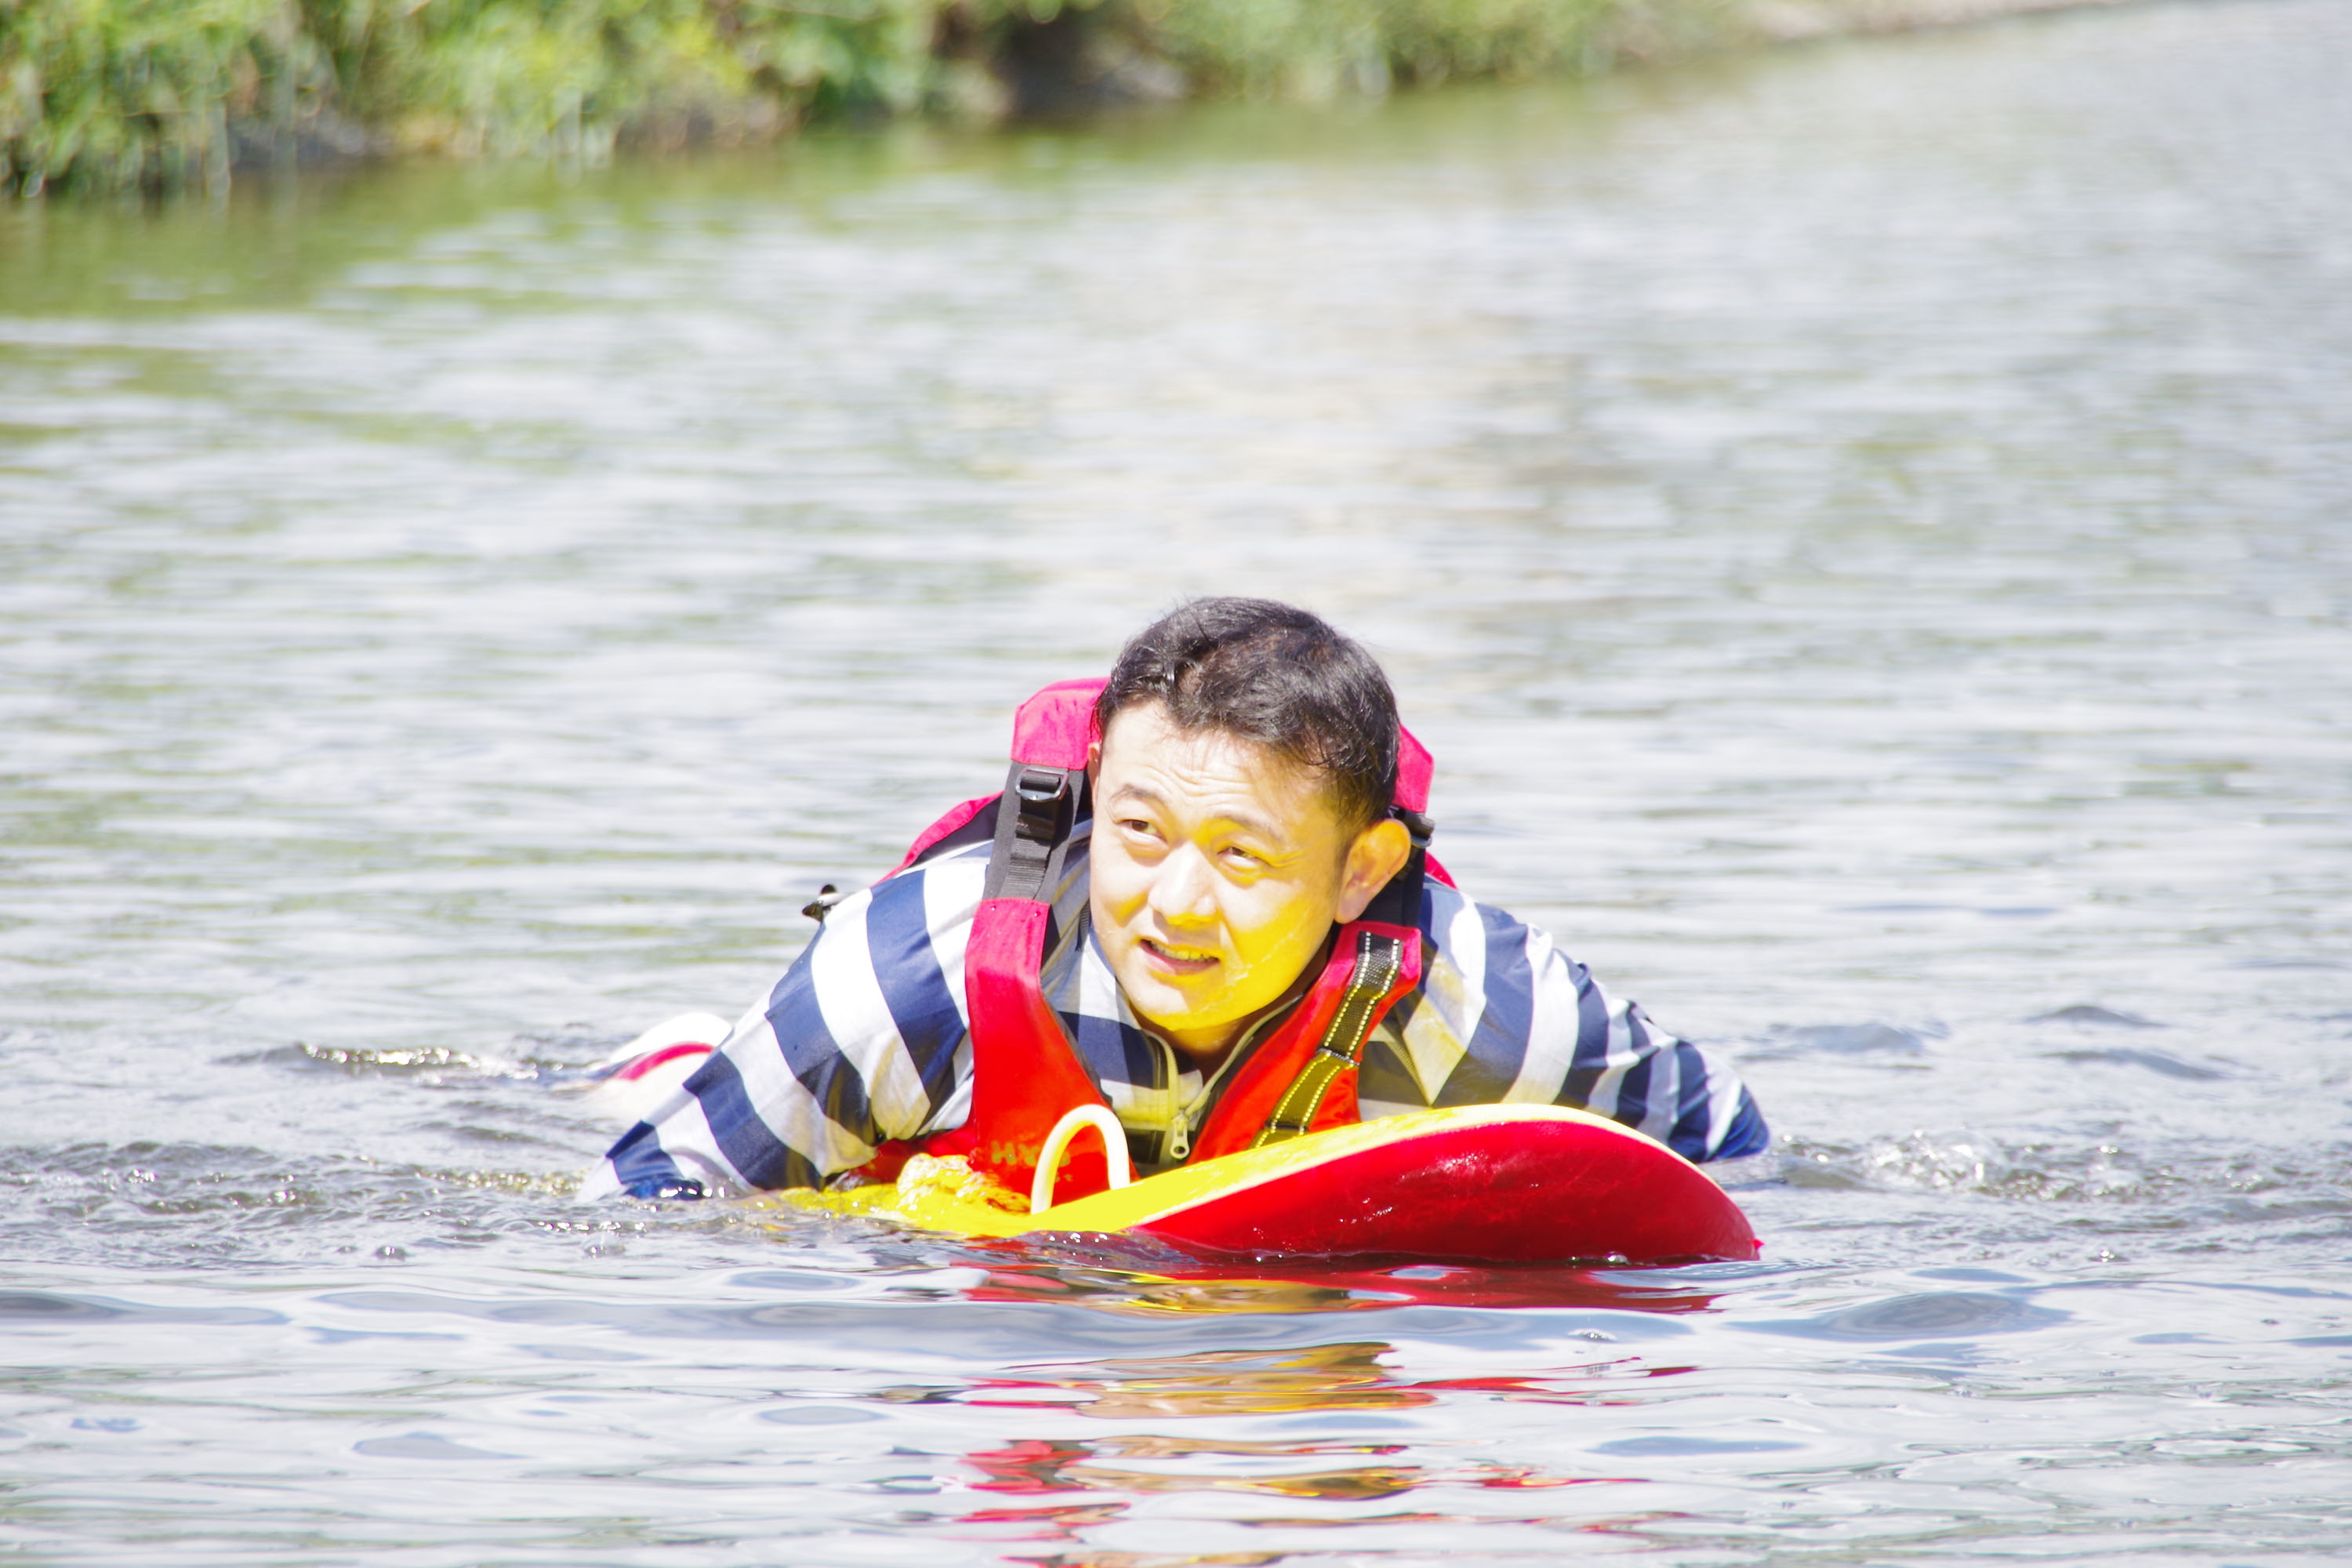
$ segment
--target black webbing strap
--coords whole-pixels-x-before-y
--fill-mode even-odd
[[[1357,1066],[1381,1004],[1395,983],[1402,960],[1402,942],[1372,931],[1361,931],[1349,978],[1338,1007],[1318,1047],[1286,1090],[1252,1145],[1263,1148],[1306,1133],[1329,1089],[1343,1072]]]
[[[1085,770],[1046,767],[1015,761],[1011,766],[1005,789],[1000,799],[983,899],[1050,900],[1075,826],[1086,781]]]
[[[1360,919],[1412,929],[1420,926],[1428,847],[1435,826],[1427,815],[1392,806],[1389,815],[1404,825],[1412,846],[1406,862],[1368,905]]]

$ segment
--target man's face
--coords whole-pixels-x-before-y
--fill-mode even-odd
[[[1250,1017],[1279,999],[1316,955],[1334,921],[1354,920],[1402,862],[1410,843],[1401,825],[1387,822],[1358,833],[1341,824],[1320,778],[1244,740],[1214,731],[1180,731],[1156,701],[1132,705],[1115,715],[1096,753],[1090,904],[1093,923],[1111,969],[1136,1014],[1188,1054],[1212,1058],[1232,1044]]]

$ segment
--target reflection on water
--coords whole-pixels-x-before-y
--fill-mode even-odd
[[[2352,761],[2341,672],[2351,668],[2352,10],[2333,0],[2119,9],[1571,85],[1435,93],[1313,115],[1244,107],[973,141],[850,137],[768,156],[568,172],[404,168],[238,193],[227,205],[0,211],[0,1548],[32,1561],[267,1564],[1440,1562],[1632,1552],[1678,1563],[2031,1557],[2299,1567],[2351,1551],[2352,1191]],[[581,1069],[654,1018],[748,1003],[805,937],[808,894],[870,878],[939,807],[998,778],[1006,708],[1042,681],[1089,670],[1174,593],[1240,588],[1300,597],[1370,638],[1436,755],[1443,855],[1470,889],[1542,921],[1606,980],[1739,1058],[1781,1134],[1780,1176],[1741,1188],[1767,1247],[1757,1264],[1666,1270],[1209,1268],[1109,1241],[976,1247],[753,1205],[582,1207],[572,1177],[603,1142]]]
[[[1093,1444],[1029,1441],[967,1457],[987,1479],[977,1483],[981,1489],[1017,1493],[1108,1490],[1139,1494],[1181,1491],[1229,1491],[1350,1501],[1386,1498],[1412,1489],[1419,1474],[1411,1468],[1364,1466],[1302,1470],[1284,1467],[1248,1474],[1175,1474],[1095,1462],[1098,1458],[1169,1460],[1200,1457],[1291,1459],[1295,1458],[1398,1452],[1402,1445],[1200,1444],[1163,1438],[1141,1438]]]
[[[1076,1373],[981,1380],[965,1403],[992,1407],[1063,1409],[1098,1419],[1121,1419],[1139,1415],[1173,1416],[1412,1407],[1432,1405],[1442,1392],[1475,1392],[1503,1399],[1559,1404],[1608,1403],[1612,1396],[1596,1378],[1666,1376],[1694,1371],[1690,1366],[1647,1366],[1639,1356],[1599,1360],[1556,1375],[1516,1374],[1404,1381],[1394,1377],[1380,1362],[1393,1347],[1375,1342],[1318,1345],[1301,1352],[1207,1352],[1169,1360],[1090,1363]],[[1607,1341],[1609,1335],[1588,1330],[1593,1339]]]
[[[983,1280],[967,1292],[975,1300],[1055,1300],[1131,1313],[1318,1312],[1375,1309],[1404,1303],[1492,1308],[1591,1307],[1656,1312],[1695,1311],[1707,1307],[1716,1297],[1674,1271],[1610,1273],[1585,1267],[1486,1268],[1428,1264],[1376,1270],[1307,1264],[1288,1271],[1261,1264],[1228,1269],[1186,1257],[1154,1256],[1128,1268],[1105,1268],[1098,1262],[1105,1254],[1129,1250],[1105,1246],[1085,1248],[1019,1244],[973,1248],[984,1254],[1026,1250],[1052,1260],[992,1267]]]
[[[1357,1410],[1408,1407],[1430,1404],[1430,1394],[1394,1384],[1377,1361],[1391,1347],[1377,1342],[1320,1345],[1298,1352],[1208,1352],[1173,1358],[1097,1363],[1072,1375],[990,1379],[981,1384],[969,1402],[1002,1406],[1046,1406],[1070,1409],[1103,1420],[1153,1415],[1183,1417],[1322,1410]]]

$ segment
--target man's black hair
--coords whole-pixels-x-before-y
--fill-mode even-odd
[[[1182,605],[1138,634],[1122,651],[1096,705],[1098,729],[1106,734],[1114,715],[1137,702],[1157,700],[1181,731],[1214,730],[1256,742],[1289,762],[1322,773],[1341,822],[1358,830],[1381,819],[1391,803],[1398,767],[1399,722],[1393,692],[1381,667],[1361,647],[1309,612],[1270,600],[1209,596]]]

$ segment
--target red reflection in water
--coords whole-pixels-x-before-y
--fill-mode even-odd
[[[1104,1419],[1397,1408],[1431,1405],[1436,1394],[1397,1383],[1378,1362],[1391,1347],[1368,1341],[1270,1352],[1202,1352],[1163,1358],[1102,1361],[1063,1369],[1045,1366],[1022,1375],[974,1380],[965,1404],[1014,1408],[1055,1408]]]
[[[992,1258],[984,1280],[965,1289],[971,1300],[992,1301],[1059,1300],[1130,1313],[1330,1312],[1418,1305],[1517,1309],[1578,1309],[1680,1313],[1707,1310],[1717,1294],[1660,1274],[1629,1278],[1630,1270],[1570,1267],[1492,1268],[1419,1265],[1385,1268],[1274,1264],[1250,1268],[1213,1266],[1188,1259],[1153,1258],[1146,1268],[1105,1267],[1098,1248],[1080,1259],[1025,1258],[1010,1263]]]
[[[1191,1440],[1136,1434],[1083,1442],[1062,1439],[1025,1439],[966,1456],[982,1479],[973,1483],[978,1490],[1024,1497],[1066,1494],[1239,1493],[1339,1503],[1378,1501],[1436,1484],[1518,1491],[1604,1482],[1620,1478],[1553,1476],[1528,1468],[1481,1463],[1440,1468],[1404,1464],[1332,1464],[1336,1458],[1400,1453],[1402,1445],[1306,1442]],[[1013,1542],[1077,1542],[1084,1529],[1128,1518],[1129,1502],[1097,1497],[1089,1500],[977,1509],[957,1518],[964,1536]],[[1254,1517],[1232,1521],[1253,1528],[1337,1528],[1400,1523],[1536,1524],[1541,1519],[1414,1510],[1321,1517]],[[1272,1561],[1282,1553],[1150,1554],[1084,1552],[1044,1557],[1020,1556],[1007,1561],[1076,1568],[1173,1568],[1177,1565]],[[1202,1458],[1277,1462],[1247,1471],[1137,1468],[1157,1462],[1169,1466]]]
[[[1439,1469],[1410,1465],[1318,1466],[1238,1474],[1140,1469],[1103,1460],[1169,1461],[1201,1456],[1258,1458],[1316,1458],[1399,1453],[1402,1445],[1192,1441],[1139,1435],[1087,1442],[1029,1439],[967,1455],[967,1461],[983,1474],[977,1489],[1022,1495],[1101,1491],[1143,1494],[1183,1492],[1234,1492],[1338,1501],[1371,1500],[1391,1497],[1431,1484],[1469,1485],[1492,1489],[1527,1490],[1587,1484],[1610,1478],[1553,1476],[1527,1468],[1483,1462]],[[1076,1523],[1101,1521],[1076,1518],[1086,1510],[984,1510],[962,1517],[965,1522],[1048,1520],[1063,1531]]]
[[[1280,1551],[1261,1552],[1234,1552],[1173,1556],[1160,1554],[1106,1552],[1042,1557],[1010,1559],[1042,1568],[1191,1568],[1222,1564],[1223,1568],[1268,1568],[1293,1554]]]
[[[1085,1444],[1022,1440],[1001,1449],[978,1451],[967,1456],[967,1460],[982,1470],[988,1479],[975,1484],[982,1489],[1013,1493],[1046,1492],[1075,1489],[1060,1477],[1061,1468],[1092,1451]]]
[[[1100,1502],[1024,1509],[983,1509],[961,1516],[960,1523],[1012,1527],[1009,1531],[990,1531],[992,1538],[1017,1541],[1074,1541],[1079,1530],[1087,1526],[1109,1522],[1126,1513],[1129,1505],[1124,1502]],[[973,1456],[975,1463],[986,1456]]]
[[[1210,1441],[1126,1435],[1095,1440],[1030,1438],[967,1455],[979,1490],[1035,1502],[972,1510],[956,1521],[978,1539],[1070,1543],[1076,1551],[1007,1559],[1040,1568],[1178,1568],[1181,1565],[1276,1563],[1285,1552],[1169,1554],[1087,1551],[1077,1544],[1088,1527],[1129,1519],[1130,1500],[1156,1494],[1213,1492],[1357,1505],[1397,1499],[1433,1485],[1515,1493],[1623,1481],[1622,1476],[1556,1474],[1530,1467],[1479,1462],[1438,1468],[1397,1461],[1403,1443]],[[987,1274],[964,1294],[977,1301],[1073,1303],[1134,1316],[1356,1312],[1407,1305],[1574,1309],[1685,1314],[1712,1308],[1715,1294],[1664,1272],[1583,1268],[1337,1267],[1283,1263],[1245,1270],[1179,1258],[1118,1255],[1119,1247],[1088,1246],[1076,1255],[1040,1256],[1040,1248],[984,1247]],[[1632,1353],[1529,1373],[1415,1380],[1396,1376],[1382,1362],[1393,1347],[1370,1339],[1283,1350],[1223,1351],[1027,1367],[951,1389],[906,1391],[914,1397],[1124,1422],[1286,1413],[1399,1410],[1432,1405],[1451,1394],[1569,1405],[1626,1403],[1624,1382],[1688,1373],[1690,1366],[1650,1366]],[[1418,1510],[1370,1513],[1349,1508],[1340,1516],[1234,1520],[1251,1527],[1339,1528],[1371,1524],[1538,1524],[1546,1519]]]
[[[1612,1386],[1627,1379],[1685,1373],[1690,1366],[1645,1366],[1638,1356],[1623,1355],[1546,1372],[1477,1377],[1410,1380],[1395,1377],[1380,1361],[1392,1350],[1381,1342],[1351,1342],[1276,1351],[1201,1352],[1162,1358],[1122,1359],[1018,1369],[1009,1375],[971,1380],[958,1402],[980,1407],[1057,1410],[1097,1419],[1217,1416],[1233,1415],[1400,1409],[1430,1405],[1448,1393],[1484,1393],[1507,1401],[1580,1405],[1610,1405],[1629,1402]]]

